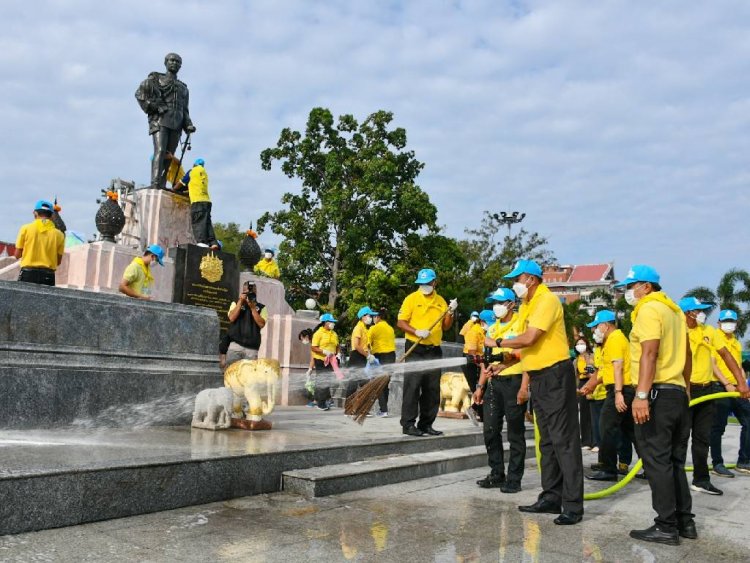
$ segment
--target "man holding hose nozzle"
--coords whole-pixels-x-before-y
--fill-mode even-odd
[[[441,345],[443,331],[451,327],[458,304],[455,298],[448,305],[444,298],[435,292],[436,274],[432,269],[421,269],[414,283],[419,285],[418,290],[408,295],[404,300],[398,314],[398,327],[405,332],[407,350],[412,345],[417,344],[405,361],[418,361],[442,359]],[[440,401],[440,369],[433,369],[407,375],[404,379],[401,422],[403,434],[414,436],[441,435],[441,431],[435,430],[432,426],[438,412]]]

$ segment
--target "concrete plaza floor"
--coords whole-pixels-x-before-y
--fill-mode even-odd
[[[648,485],[636,479],[621,492],[604,500],[586,502],[584,522],[572,527],[555,527],[552,516],[519,514],[515,506],[533,502],[539,490],[539,477],[533,460],[528,460],[521,494],[503,495],[498,489],[482,490],[474,482],[487,471],[473,470],[312,500],[281,492],[127,518],[0,538],[0,561],[298,561],[316,559],[327,561],[546,561],[750,561],[750,539],[745,525],[750,494],[750,476],[737,475],[734,479],[713,477],[714,484],[726,491],[722,497],[693,493],[699,540],[683,540],[679,547],[658,546],[629,539],[628,530],[650,526],[653,516]],[[735,459],[739,428],[730,426],[725,437],[728,461]],[[584,454],[585,466],[595,461],[595,454]],[[599,486],[586,482],[587,492]]]

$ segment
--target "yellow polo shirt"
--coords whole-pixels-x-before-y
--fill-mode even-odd
[[[713,327],[705,325],[698,325],[693,328],[688,328],[688,336],[690,344],[692,357],[692,368],[690,380],[691,384],[699,384],[701,385],[715,381],[716,379],[713,373],[713,364],[712,362],[714,331]]]
[[[150,266],[146,266],[143,262],[142,258],[136,257],[126,268],[123,274],[123,278],[127,283],[128,287],[139,295],[150,296],[153,283],[153,278],[150,273]]]
[[[602,366],[603,354],[602,346],[595,346],[593,351],[594,359],[594,366],[597,371],[596,375],[598,379],[601,375],[600,371]],[[591,399],[599,401],[606,399],[606,389],[603,382],[597,385],[591,395]]]
[[[55,271],[58,266],[58,260],[64,253],[64,234],[55,227],[51,219],[43,219],[37,218],[31,223],[26,224],[21,227],[17,236],[16,247],[23,250],[21,261],[21,268],[45,268]]]
[[[335,354],[339,344],[339,340],[335,331],[326,329],[324,326],[318,329],[314,334],[312,340],[311,345],[319,348],[325,351],[334,353]],[[312,351],[312,354],[315,359],[324,360],[326,356]]]
[[[361,343],[361,347],[365,350],[366,353],[369,352],[370,344],[368,330],[366,325],[360,320],[355,326],[352,332],[351,337],[351,344],[352,350],[356,350],[356,343]]]
[[[429,295],[425,295],[418,290],[405,297],[398,314],[398,321],[405,321],[416,330],[428,330],[433,324],[438,323],[432,329],[429,337],[420,342],[425,345],[439,346],[442,341],[442,322],[437,322],[440,318],[447,309],[447,302],[434,291]],[[416,342],[420,340],[415,335],[408,333],[404,337],[411,342]]]
[[[583,355],[584,354],[579,354],[576,360],[576,365],[578,378],[580,379],[589,380],[590,374],[586,372],[586,368],[588,367],[588,363]]]
[[[369,337],[372,354],[378,354],[395,352],[395,330],[385,321],[381,320],[370,327],[369,331]]]
[[[568,343],[564,323],[562,306],[558,297],[549,290],[545,284],[540,284],[531,300],[523,302],[519,311],[520,323],[519,334],[524,333],[530,326],[544,332],[532,346],[521,349],[521,361],[524,371],[534,371],[543,369],[570,358]]]
[[[519,317],[517,313],[514,313],[509,322],[505,323],[496,322],[490,329],[490,337],[496,340],[500,340],[506,337],[515,336],[519,333],[518,328],[518,323]],[[519,362],[503,370],[499,375],[504,376],[517,375],[521,374],[523,370],[521,362]],[[519,353],[511,348],[493,348],[493,354],[508,353]]]
[[[254,266],[254,270],[256,273],[260,273],[272,278],[276,279],[280,278],[280,271],[277,263],[274,259],[268,260],[263,258]]]
[[[469,319],[463,326],[459,332],[459,336],[460,335],[464,337],[464,344],[463,353],[466,354],[470,351],[468,347],[469,342],[468,335],[470,330],[475,324],[479,324],[478,319],[476,322],[472,319]]]
[[[204,202],[210,202],[210,199],[208,191],[208,178],[207,173],[204,167],[197,165],[190,170],[190,177],[188,185],[189,197],[191,203]]]
[[[623,383],[626,387],[631,385],[631,372],[629,342],[627,338],[621,330],[617,329],[608,336],[602,347],[602,351],[601,364],[599,368],[599,376],[601,377],[603,385],[615,385],[613,362],[618,361],[622,363]]]
[[[687,343],[687,329],[683,314],[673,310],[667,305],[657,300],[652,300],[640,306],[639,313],[634,321],[630,336],[631,378],[634,385],[638,385],[639,377],[639,364],[641,357],[641,342],[652,340],[660,341],[653,384],[669,384],[685,386],[685,381],[682,373],[684,368]]]
[[[719,329],[714,329],[714,335],[713,342],[715,350],[721,350],[725,346],[740,367],[742,364],[741,354],[742,352],[742,346],[739,340],[732,334],[727,334]],[[733,385],[737,385],[737,380],[721,357],[716,352],[714,357],[718,367],[726,379]]]
[[[471,348],[473,354],[480,355],[484,353],[484,346],[485,332],[482,328],[480,323],[478,322],[473,324],[473,326],[469,327],[468,333],[464,336],[465,340],[464,353],[467,354]]]

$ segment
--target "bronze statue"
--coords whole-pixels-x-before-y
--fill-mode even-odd
[[[137,100],[141,108],[148,116],[149,132],[153,140],[154,150],[151,174],[151,186],[164,189],[166,185],[166,171],[169,165],[166,153],[175,154],[183,129],[188,135],[197,131],[190,118],[188,106],[189,94],[186,84],[176,78],[182,64],[182,58],[177,53],[168,53],[165,58],[166,73],[152,72],[140,85],[135,94]]]

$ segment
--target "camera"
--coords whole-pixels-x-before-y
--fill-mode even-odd
[[[256,293],[256,288],[255,284],[249,282],[245,282],[243,286],[243,295],[250,301],[256,301],[257,296]]]

